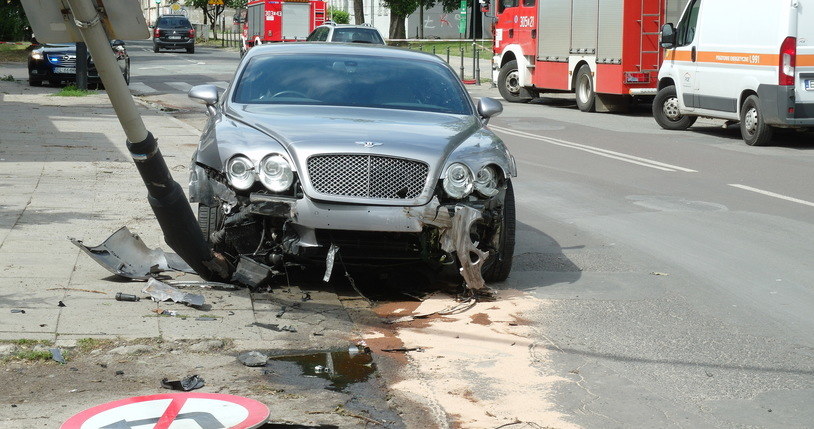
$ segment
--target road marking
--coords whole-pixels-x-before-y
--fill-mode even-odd
[[[751,187],[745,185],[737,184],[729,184],[729,186],[757,193],[776,198],[809,206],[814,207],[814,202],[812,202],[780,194]]]
[[[131,90],[140,93],[153,93],[158,92],[158,91],[151,87],[141,82],[133,82],[131,81],[129,85],[129,86]]]
[[[501,127],[490,125],[489,128],[509,135],[536,140],[563,147],[566,147],[629,163],[659,170],[671,172],[681,172],[694,173],[698,171],[687,168],[661,162],[628,154],[591,146],[533,134],[521,131],[513,130]]]
[[[188,92],[192,87],[192,85],[188,83],[184,82],[166,82],[167,85],[179,90],[183,92]]]

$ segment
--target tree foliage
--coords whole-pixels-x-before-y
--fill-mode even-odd
[[[0,41],[22,41],[30,37],[29,23],[26,17],[20,0],[0,0]]]
[[[220,16],[226,8],[231,8],[238,9],[246,6],[247,0],[223,0],[223,4],[217,5],[210,5],[208,0],[185,0],[185,5],[201,9],[204,14],[205,20],[204,24],[209,24],[210,27],[213,33],[213,37],[217,39],[217,26]]]
[[[332,21],[338,24],[349,24],[349,18],[350,14],[348,12],[330,7],[329,12]]]

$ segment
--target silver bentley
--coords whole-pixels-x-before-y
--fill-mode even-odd
[[[330,44],[293,43],[257,46],[251,49],[238,66],[234,80],[223,95],[212,85],[195,86],[188,95],[206,104],[209,118],[192,161],[189,200],[198,203],[199,224],[215,250],[236,267],[238,280],[251,285],[270,280],[288,264],[328,264],[327,278],[336,255],[347,265],[416,261],[441,270],[446,266],[456,267],[468,287],[481,291],[487,282],[504,280],[510,272],[514,247],[515,211],[511,179],[517,175],[515,161],[501,140],[486,127],[488,120],[503,111],[500,102],[484,97],[475,105],[453,70],[436,56],[392,48]]]

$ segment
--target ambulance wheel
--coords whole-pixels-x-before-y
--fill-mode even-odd
[[[759,109],[759,98],[755,95],[750,95],[744,102],[741,109],[740,118],[740,128],[743,139],[749,146],[761,146],[766,145],[771,141],[773,133],[773,128],[764,122],[762,113]]]
[[[685,130],[695,123],[698,117],[679,114],[679,102],[674,84],[660,89],[653,101],[652,108],[653,115],[656,121],[662,128],[670,130]]]
[[[501,95],[507,102],[528,102],[530,98],[521,96],[521,87],[519,81],[519,72],[516,60],[512,60],[502,66],[498,75],[498,88]]]
[[[596,97],[593,85],[593,80],[590,68],[587,64],[583,64],[578,70],[575,84],[576,102],[580,111],[587,112],[595,112],[595,99]]]

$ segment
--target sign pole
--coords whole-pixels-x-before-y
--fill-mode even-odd
[[[79,90],[88,90],[88,53],[86,44],[83,42],[76,42],[76,85]]]
[[[127,138],[127,146],[148,191],[148,200],[164,235],[165,242],[202,277],[209,279],[228,279],[228,266],[225,260],[217,258],[206,241],[181,186],[173,179],[154,137],[146,128],[137,110],[130,91],[118,66],[100,17],[91,0],[67,0],[76,25],[93,58],[99,75]]]

